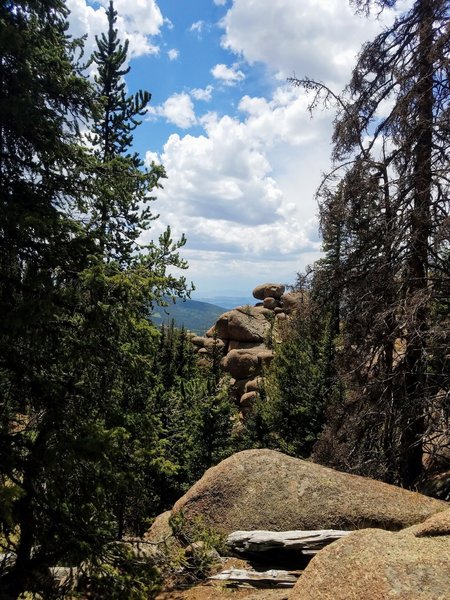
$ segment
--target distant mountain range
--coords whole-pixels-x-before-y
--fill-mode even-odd
[[[243,296],[213,296],[211,297],[200,297],[196,299],[197,301],[204,302],[219,306],[224,307],[229,310],[238,306],[242,306],[247,304],[254,305],[256,301],[253,297],[249,296],[241,297]]]
[[[173,319],[177,327],[183,327],[202,336],[216,321],[220,315],[227,311],[226,307],[216,305],[205,302],[193,300],[180,301],[174,304],[170,303],[169,307],[156,307],[155,311],[151,316],[151,321],[157,325],[169,324]]]

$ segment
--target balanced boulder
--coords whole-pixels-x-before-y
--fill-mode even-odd
[[[209,338],[215,336],[224,340],[234,340],[240,342],[255,342],[260,343],[264,342],[270,327],[270,319],[272,311],[263,307],[242,306],[227,312],[220,316],[215,325],[209,329],[206,334]]]
[[[231,350],[222,360],[222,366],[231,376],[237,380],[243,380],[253,377],[259,373],[263,367],[267,367],[273,358],[273,351],[259,346],[254,348]]]
[[[285,290],[285,286],[281,284],[271,283],[265,283],[257,286],[253,291],[253,298],[264,301],[265,299],[269,297],[279,300],[282,296]]]
[[[290,292],[284,293],[281,299],[281,302],[283,306],[283,310],[287,313],[292,312],[300,307],[304,296],[304,292],[300,291],[294,291]]]
[[[199,518],[205,523],[227,534],[239,530],[252,530],[257,529],[278,531],[332,529],[351,530],[369,527],[396,530],[421,522],[431,515],[447,508],[447,503],[377,481],[343,473],[271,450],[246,450],[230,457],[208,471],[174,506],[173,513],[182,512],[188,522]]]
[[[238,380],[242,380],[250,377],[257,373],[259,362],[257,352],[249,350],[231,350],[222,361],[223,368],[234,378]]]

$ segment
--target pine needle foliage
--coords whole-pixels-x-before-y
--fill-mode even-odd
[[[157,404],[159,380],[154,368],[159,334],[148,318],[152,305],[167,295],[184,296],[187,282],[166,272],[170,266],[187,267],[177,253],[185,240],[173,241],[169,230],[143,247],[139,240],[153,219],[145,206],[165,173],[159,165],[146,170],[136,154],[131,153],[132,136],[150,96],[143,92],[130,99],[125,94],[124,80],[127,45],[121,45],[114,27],[116,14],[111,3],[108,10],[109,31],[97,41],[98,79],[91,85],[77,64],[82,44],[67,37],[67,9],[61,0],[24,2],[3,2],[0,8],[0,309],[3,316],[0,331],[0,543],[9,560],[0,564],[0,588],[4,598],[17,598],[25,591],[51,597],[56,593],[46,575],[49,567],[60,565],[107,564],[109,555],[120,553],[121,540],[126,533],[142,533],[146,521],[161,504],[159,481],[176,469],[166,451]],[[93,126],[89,145],[80,130]],[[121,554],[118,587],[125,562]],[[129,597],[134,593],[127,582]]]

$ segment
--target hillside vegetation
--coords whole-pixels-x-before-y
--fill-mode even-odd
[[[151,316],[152,322],[156,325],[170,325],[172,319],[178,328],[184,328],[199,335],[203,335],[218,318],[222,313],[227,312],[225,308],[208,303],[189,299],[174,303],[168,302],[168,306],[160,307],[154,311]]]

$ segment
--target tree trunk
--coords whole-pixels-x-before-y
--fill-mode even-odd
[[[408,267],[407,300],[410,315],[406,340],[405,364],[406,368],[405,381],[405,401],[401,443],[400,469],[402,484],[406,487],[412,487],[422,473],[423,437],[425,432],[424,413],[424,402],[426,395],[426,337],[428,325],[428,311],[425,299],[428,282],[428,246],[431,229],[431,196],[432,174],[431,169],[433,114],[433,64],[432,59],[433,37],[433,0],[421,0],[419,12],[420,18],[418,56],[418,81],[415,95],[417,100],[417,125],[413,134],[416,140],[414,174],[414,203],[411,217],[410,244],[410,255]]]
[[[15,600],[24,592],[28,589],[27,583],[30,579],[32,568],[32,552],[34,536],[34,522],[31,504],[32,498],[31,487],[31,481],[27,474],[24,475],[23,487],[25,494],[21,499],[18,506],[20,539],[18,545],[16,559],[13,567],[0,578],[0,588],[2,600]]]

